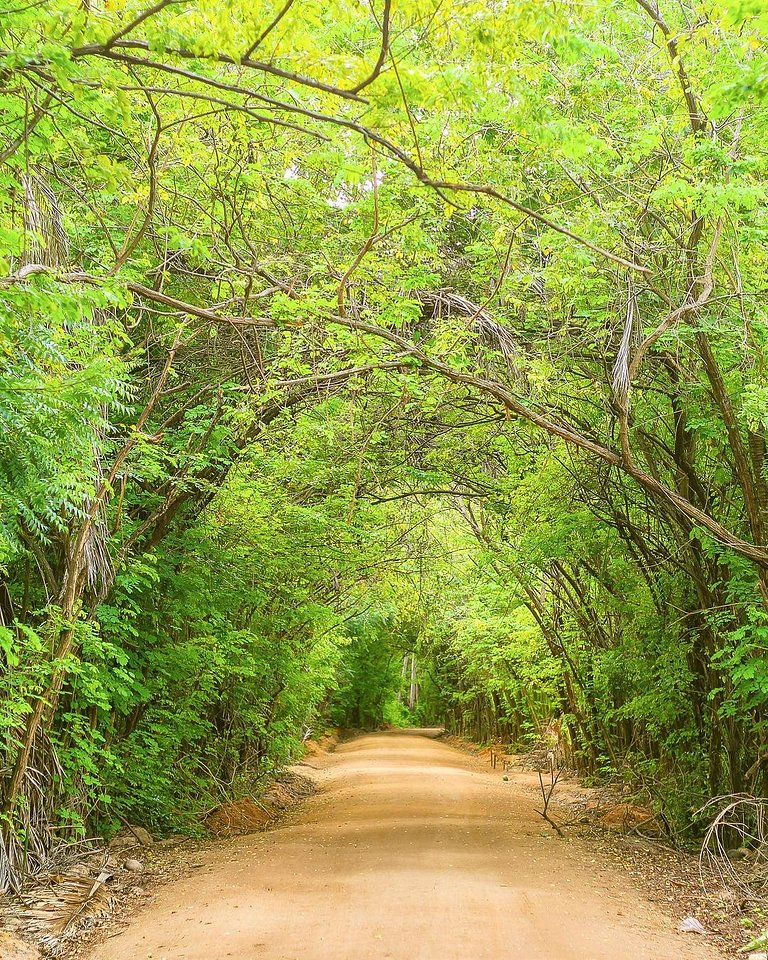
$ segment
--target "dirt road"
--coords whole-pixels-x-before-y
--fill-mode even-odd
[[[532,809],[531,798],[452,747],[424,736],[394,733],[365,736],[344,744],[321,761],[324,768],[314,773],[321,790],[282,828],[229,842],[200,857],[205,865],[192,876],[166,888],[124,932],[92,951],[91,960],[334,960],[689,960],[711,960],[719,955],[699,936],[676,933],[674,920],[644,900],[626,877],[594,862],[584,844],[551,838]]]

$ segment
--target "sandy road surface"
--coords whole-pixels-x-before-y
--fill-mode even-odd
[[[316,774],[320,789],[284,827],[239,839],[200,855],[205,867],[161,892],[124,932],[93,950],[90,960],[224,960],[490,960],[711,960],[719,955],[700,937],[676,933],[674,921],[646,902],[625,876],[592,861],[593,854],[578,843],[542,836],[542,821],[531,811],[531,799],[479,767],[478,761],[426,736],[395,733],[365,736],[338,747]]]

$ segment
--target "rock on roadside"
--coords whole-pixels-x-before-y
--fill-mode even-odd
[[[114,836],[107,846],[110,852],[124,850],[139,846],[147,847],[154,845],[154,840],[150,832],[141,826],[129,825]]]

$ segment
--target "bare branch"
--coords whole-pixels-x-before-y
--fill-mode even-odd
[[[695,299],[689,300],[670,313],[639,346],[629,366],[628,377],[630,386],[635,377],[644,357],[652,345],[669,329],[678,321],[690,315],[695,313],[705,305],[711,295],[713,288],[713,274],[714,260],[722,228],[722,220],[716,226],[714,236],[708,253],[703,276],[700,282],[700,290]]]
[[[498,200],[553,230],[572,239],[606,259],[625,267],[644,274],[651,274],[650,269],[613,253],[595,244],[583,237],[556,223],[534,210],[521,204],[492,187],[471,183],[457,183],[439,180],[434,180],[426,176],[420,176],[420,180],[426,185],[438,189],[486,195]]]
[[[389,50],[390,34],[391,4],[392,0],[385,0],[383,12],[381,29],[382,33],[382,41],[379,56],[375,65],[371,73],[362,81],[350,90],[351,93],[356,94],[369,85],[379,76],[386,60]]]
[[[243,59],[247,61],[264,40],[277,26],[290,9],[296,0],[288,0],[269,24],[262,32],[246,52]]]
[[[704,131],[707,127],[709,122],[698,98],[694,92],[689,78],[681,58],[677,41],[669,26],[660,11],[656,0],[635,0],[648,15],[664,36],[666,47],[672,68],[676,75],[687,107],[691,129],[695,134]]]
[[[627,463],[620,453],[585,436],[569,424],[557,420],[525,405],[500,382],[457,369],[441,360],[431,357],[421,348],[395,332],[354,318],[323,315],[325,320],[394,344],[403,355],[407,355],[452,382],[462,384],[496,400],[509,412],[568,444],[596,456],[611,466],[621,469],[644,489],[695,526],[703,528],[717,541],[749,559],[761,567],[768,568],[768,547],[746,541],[733,533],[678,492],[631,463]],[[218,324],[225,323],[232,325],[274,327],[269,318],[232,317],[182,302],[136,283],[127,282],[127,289],[153,300],[171,305],[178,310]],[[34,274],[50,273],[63,282],[101,284],[103,280],[84,273],[57,274],[49,268],[39,264],[31,264],[11,276],[0,279],[0,285],[22,282]]]
[[[365,99],[342,88],[284,69],[263,61],[257,61],[246,57],[239,59],[220,52],[204,57],[198,52],[181,48],[166,48],[164,52],[172,56],[198,61],[204,59],[234,66],[242,66],[285,79],[298,85],[322,91],[341,98],[366,103]],[[96,57],[119,60],[123,58],[117,55],[115,51],[128,49],[139,50],[149,53],[152,49],[148,42],[137,40],[118,40],[108,46],[104,44],[91,44],[73,49],[71,55],[74,60],[86,57]]]
[[[108,49],[123,38],[132,32],[144,22],[167,7],[179,3],[191,2],[188,0],[159,0],[154,5],[146,9],[122,29],[107,40],[104,45]]]

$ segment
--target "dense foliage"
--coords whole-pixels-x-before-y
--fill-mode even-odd
[[[260,784],[318,724],[442,723],[475,738],[529,746],[558,718],[569,761],[593,776],[624,776],[682,827],[704,797],[768,789],[768,556],[766,240],[767,13],[762,0],[725,4],[587,1],[334,3],[203,0],[8,2],[0,21],[0,888],[45,862],[53,840],[138,819],[160,829],[194,826],[200,808]]]

